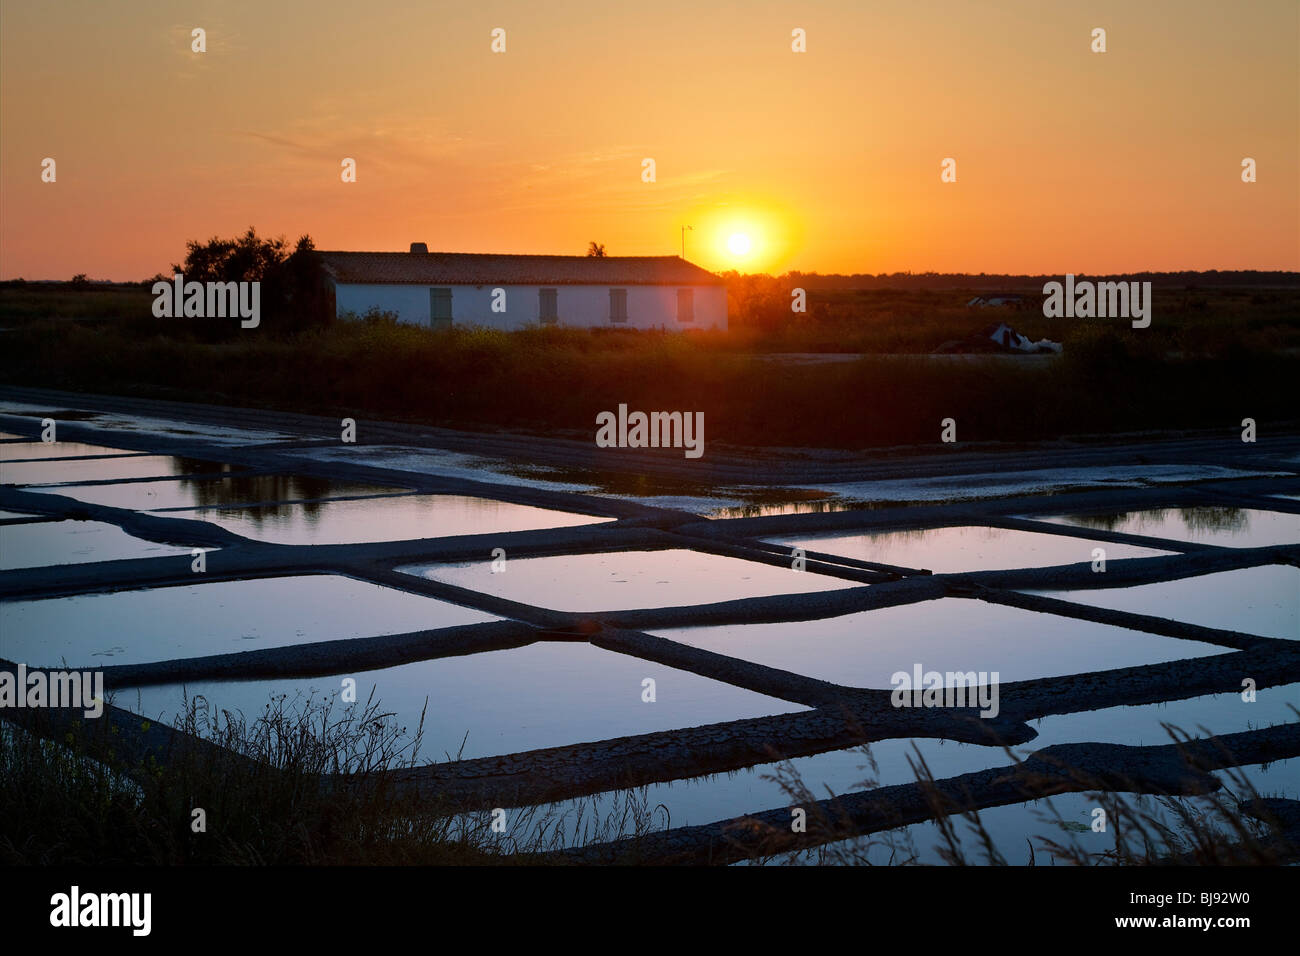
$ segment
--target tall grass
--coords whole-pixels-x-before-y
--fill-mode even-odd
[[[1063,817],[1050,797],[1020,807],[1035,822],[1026,843],[1010,846],[1000,843],[977,810],[944,796],[927,761],[915,745],[908,764],[932,814],[932,821],[860,836],[845,817],[818,804],[826,795],[816,795],[789,761],[764,776],[777,783],[792,805],[808,809],[807,831],[821,834],[822,843],[811,849],[784,849],[789,834],[773,831],[760,832],[758,860],[804,865],[913,865],[922,863],[926,853],[916,844],[921,833],[933,833],[934,844],[929,851],[945,865],[1071,865],[1075,866],[1244,865],[1281,865],[1300,862],[1300,843],[1280,835],[1282,822],[1274,813],[1276,801],[1260,794],[1240,767],[1221,771],[1226,779],[1220,791],[1191,797],[1113,792],[1087,772],[1062,768],[1082,788],[1078,793],[1093,807],[1105,810],[1106,838],[1094,833],[1087,844],[1079,837],[1091,827]],[[868,745],[859,750],[871,775],[853,789],[874,790],[878,768]],[[1165,723],[1164,728],[1172,743],[1185,745],[1194,738],[1180,729]],[[1010,746],[1001,747],[1013,766],[1024,762]]]
[[[1300,369],[1300,356],[1250,348],[1244,339],[1218,357],[1165,353],[1139,331],[1098,327],[1076,330],[1060,360],[1044,364],[972,358],[953,362],[926,356],[876,355],[834,364],[804,365],[774,362],[737,348],[736,333],[683,334],[544,328],[507,332],[471,327],[438,331],[379,322],[344,323],[284,337],[251,333],[149,318],[120,322],[76,323],[44,319],[9,330],[0,360],[0,382],[358,417],[366,416],[463,428],[502,428],[590,438],[597,413],[626,402],[632,409],[704,411],[707,441],[751,445],[855,448],[936,441],[942,418],[957,417],[960,441],[1055,439],[1072,434],[1237,426],[1245,414],[1265,426],[1295,419],[1292,383]]]
[[[665,826],[667,817],[647,805],[644,790],[615,794],[602,801],[573,801],[566,806],[513,808],[503,815],[464,811],[427,794],[417,795],[400,784],[394,772],[419,766],[424,715],[414,729],[398,725],[375,699],[344,707],[327,698],[289,698],[278,694],[255,716],[214,709],[200,696],[186,701],[175,729],[216,747],[178,747],[162,762],[129,763],[117,756],[109,721],[80,722],[75,731],[54,739],[0,722],[0,865],[265,865],[350,865],[517,864],[534,862],[539,854],[578,842],[600,842]],[[203,810],[205,831],[195,832],[195,810]]]
[[[109,721],[92,721],[55,740],[0,722],[0,864],[60,865],[189,864],[217,865],[522,864],[556,860],[551,850],[626,839],[620,862],[650,862],[639,839],[674,824],[665,807],[651,807],[644,788],[554,805],[468,813],[427,794],[413,795],[391,772],[418,766],[424,715],[415,728],[399,727],[374,699],[343,708],[328,699],[276,697],[255,718],[212,709],[202,697],[187,701],[176,729],[217,746],[178,748],[164,762],[128,763],[116,755]],[[1050,831],[1033,846],[1000,847],[978,814],[943,797],[919,751],[911,767],[934,816],[939,858],[947,864],[1063,863],[1077,865],[1272,864],[1300,858],[1300,847],[1283,845],[1270,835],[1268,806],[1240,771],[1228,771],[1229,784],[1222,792],[1194,798],[1132,797],[1097,789],[1088,798],[1108,812],[1110,847],[1085,846],[1073,836],[1081,825],[1063,820],[1048,801],[1041,819]],[[909,865],[922,861],[917,824],[860,837],[846,819],[818,807],[818,797],[787,761],[766,776],[778,783],[793,805],[809,808],[808,830],[825,841],[813,850],[788,850],[789,833],[772,831],[751,847],[749,858],[758,862]],[[872,790],[878,770],[868,745],[861,748],[871,777],[857,786]],[[206,829],[195,833],[195,809],[204,810]],[[1177,743],[1189,739],[1171,726],[1168,733]]]

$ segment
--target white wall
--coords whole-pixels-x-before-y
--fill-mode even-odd
[[[609,322],[609,286],[557,285],[559,324],[583,327],[604,326],[652,329],[727,328],[727,302],[725,286],[614,286],[627,289],[627,323]],[[493,286],[451,286],[453,323],[512,329],[539,322],[540,303],[539,286],[504,286],[506,312],[492,312]],[[430,286],[393,284],[335,284],[336,314],[352,311],[360,315],[373,307],[397,313],[401,322],[428,326],[430,318]],[[677,322],[677,288],[694,288],[694,322]]]

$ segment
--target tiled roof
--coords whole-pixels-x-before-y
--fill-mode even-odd
[[[601,285],[722,285],[721,278],[677,256],[610,257],[476,254],[472,253],[350,252],[326,251],[320,254],[329,272],[338,283],[448,285],[557,285],[578,284]]]

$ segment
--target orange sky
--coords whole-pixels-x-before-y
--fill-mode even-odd
[[[1293,0],[1058,2],[706,2],[384,2],[5,0],[0,5],[0,277],[141,279],[183,258],[185,240],[243,232],[313,236],[319,248],[402,251],[415,239],[435,250],[580,254],[594,238],[615,255],[676,254],[685,223],[687,257],[713,269],[840,272],[951,271],[1064,274],[1190,269],[1300,269],[1300,4]],[[729,255],[725,239],[738,231],[753,239],[746,257]],[[1258,161],[1258,183],[1242,184],[1239,164],[1247,155]],[[207,29],[208,53],[189,51],[194,26]],[[957,183],[940,183],[942,158],[957,159]],[[339,181],[344,156],[358,161],[358,182]],[[1090,32],[1105,27],[1108,53],[1090,52]],[[42,158],[56,158],[58,182],[41,183]],[[808,53],[789,50],[794,27],[806,29]],[[506,29],[506,53],[489,51],[493,27]],[[657,161],[657,183],[640,180],[644,157]]]

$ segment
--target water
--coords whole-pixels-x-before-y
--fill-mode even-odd
[[[895,672],[912,673],[916,663],[925,671],[998,673],[1002,682],[1073,674],[1224,653],[1223,648],[969,599],[947,598],[803,622],[664,629],[653,633],[696,647],[847,686],[889,689]]]
[[[59,442],[21,441],[0,444],[0,461],[9,461],[29,459],[56,459],[82,456],[103,455],[126,456],[139,454],[130,450],[76,442]]]
[[[979,526],[962,526],[916,530],[845,534],[839,533],[793,536],[770,539],[774,544],[903,567],[928,569],[938,573],[1054,566],[1093,561],[1093,548],[1104,547],[1108,559],[1157,556],[1169,553],[1142,547],[1098,542],[1083,538]]]
[[[1204,696],[1166,703],[1120,707],[1048,717],[1030,723],[1039,735],[1032,741],[1012,748],[1015,759],[1002,749],[925,738],[884,740],[869,745],[870,758],[859,747],[836,750],[779,763],[766,763],[734,772],[651,785],[633,792],[649,807],[664,805],[674,826],[700,825],[796,803],[779,781],[797,776],[816,800],[872,788],[915,782],[911,761],[922,760],[936,779],[1007,766],[1047,746],[1087,741],[1139,746],[1162,746],[1173,741],[1161,724],[1169,724],[1193,736],[1203,736],[1202,727],[1211,733],[1228,734],[1294,721],[1290,706],[1300,706],[1300,683],[1259,690],[1255,703],[1245,704],[1237,693]],[[1053,823],[1045,823],[1046,801],[980,812],[1004,854],[1013,862],[1024,862],[1025,838],[1049,834],[1062,841],[1068,834]],[[1300,796],[1300,759],[1250,767],[1247,774],[1262,795]],[[596,797],[545,805],[540,813],[573,814],[580,805],[610,813],[624,797],[607,792]],[[1063,818],[1088,824],[1095,803],[1082,794],[1052,798]],[[926,862],[940,862],[933,848],[940,835],[932,822],[904,829],[913,836]],[[580,842],[575,828],[569,826],[564,845]]]
[[[365,637],[497,620],[487,613],[337,575],[306,575],[190,585],[0,603],[0,657],[48,667],[65,660],[73,667],[130,664],[238,652],[348,638]]]
[[[296,707],[312,696],[338,703],[343,678],[354,677],[362,702],[372,690],[397,723],[413,730],[427,704],[423,759],[485,756],[804,710],[798,705],[582,643],[541,644],[317,678],[172,684],[117,692],[117,704],[174,722],[187,694],[254,717],[276,696]],[[35,663],[93,667],[287,646],[495,620],[482,612],[332,574],[221,582],[0,604],[0,656]],[[45,489],[89,501],[208,520],[254,539],[287,544],[347,543],[574,526],[608,519],[469,496],[412,494],[401,488],[292,475],[229,475],[229,465],[87,444],[17,441],[0,444],[0,482],[82,482],[142,477],[162,480]],[[660,636],[835,683],[888,689],[895,670],[997,671],[1001,681],[1057,676],[1222,653],[1223,648],[956,597],[809,622],[664,629]],[[855,582],[733,558],[678,550],[507,559],[504,573],[492,574],[491,561],[412,565],[400,570],[523,602],[572,612],[672,606],[856,586]],[[988,497],[1020,490],[1149,480],[1145,470],[1010,474],[802,489],[752,489],[528,467],[451,453],[393,447],[294,450],[306,458],[374,461],[419,472],[597,493],[722,515],[830,510],[872,502]],[[942,573],[1091,562],[1097,546],[1111,559],[1161,555],[1165,551],[1034,532],[966,526],[915,531],[787,536],[776,544]],[[1300,638],[1300,569],[1274,565],[1138,587],[1049,593],[1068,600],[1279,637]],[[1032,724],[1041,736],[1015,752],[1087,740],[1134,744],[1167,744],[1161,721],[1227,733],[1296,719],[1285,706],[1300,701],[1300,685],[1261,690],[1252,705],[1231,694],[1045,718]],[[937,778],[1011,763],[1000,749],[923,739],[883,741],[872,746],[876,770],[856,748],[796,759],[793,765],[819,797],[858,790],[869,779],[883,785],[913,781],[907,758],[919,751]],[[1300,516],[1255,509],[1200,508],[1135,511],[1097,517],[1061,516],[1038,520],[1234,547],[1300,542]],[[61,521],[0,526],[0,569],[167,554],[187,555],[189,550],[142,541],[106,523]],[[791,804],[766,764],[734,773],[645,787],[644,798],[680,827]],[[1031,836],[1040,862],[1048,861],[1041,833],[1065,840],[1072,833],[1042,818],[1042,803],[984,811],[982,817],[1011,862],[1026,862]],[[279,434],[78,412],[99,426],[240,443],[286,437]],[[1298,796],[1300,759],[1249,768],[1262,792]],[[1086,826],[1093,803],[1082,794],[1054,799],[1067,821]],[[910,827],[924,861],[939,862],[935,825]],[[1101,849],[1112,837],[1083,831],[1077,838]],[[1186,480],[1190,473],[1180,465],[1157,479]],[[644,679],[655,680],[656,700],[643,701]],[[583,801],[569,801],[546,809],[570,813]],[[177,480],[185,472],[212,477]]]
[[[1262,510],[1216,507],[1141,510],[1105,515],[1044,517],[1037,519],[1049,522],[1221,546],[1244,548],[1286,544],[1300,544],[1300,515]]]
[[[156,543],[137,538],[112,525],[99,521],[62,521],[0,525],[0,570],[123,559],[190,554],[192,549]]]
[[[425,763],[461,753],[466,759],[802,710],[801,706],[582,643],[539,643],[523,647],[421,662],[355,674],[358,700],[363,705],[372,692],[396,724],[413,732],[428,701],[421,754]],[[249,719],[260,715],[273,695],[284,695],[288,706],[301,708],[310,700],[340,703],[340,677],[314,679],[195,683],[188,686],[189,695],[202,694],[212,707],[239,710]],[[171,719],[183,705],[184,689],[178,684],[120,691],[116,703],[147,716]],[[644,702],[642,680],[656,680],[656,701]]]
[[[256,475],[149,481],[100,485],[71,485],[48,488],[33,488],[28,490],[62,495],[86,502],[136,510],[189,509],[203,507],[257,504],[292,499],[309,499],[355,495],[403,494],[406,489],[298,475]]]
[[[1111,589],[1043,592],[1048,596],[1096,606],[1169,618],[1199,625],[1279,638],[1300,639],[1300,568],[1278,565],[1267,565],[1153,584]]]
[[[1115,820],[1108,821],[1107,832],[1092,832],[1093,812],[1102,805],[1087,793],[1069,793],[1027,803],[990,808],[979,812],[980,823],[1009,865],[1067,863],[1049,843],[1076,847],[1097,862],[1105,862],[1103,855],[1115,851]],[[1190,797],[1171,803],[1157,796],[1122,794],[1122,806],[1129,815],[1138,814],[1153,837],[1159,832],[1151,821],[1159,821],[1167,833],[1184,834],[1184,810],[1204,821],[1201,828],[1217,830],[1224,844],[1238,840],[1236,830],[1213,809],[1212,797]],[[1300,796],[1300,758],[1212,772],[1224,785],[1217,795],[1218,802],[1232,808],[1250,796],[1249,786],[1262,796],[1284,795],[1294,799]],[[945,843],[936,823],[926,822],[869,838],[878,842],[891,836],[899,842],[910,837],[919,863],[941,866],[945,861],[940,849]],[[954,818],[953,823],[967,863],[982,864],[988,862],[974,825],[963,818]],[[864,858],[876,865],[886,865],[890,858],[889,846],[877,845],[849,856],[855,863]],[[1135,827],[1126,828],[1128,850],[1140,858],[1143,845]],[[794,855],[794,860],[805,864],[817,861],[816,851]],[[833,850],[862,842],[847,841],[827,847]],[[1169,850],[1168,839],[1162,839],[1161,855]]]
[[[734,558],[679,549],[639,551],[531,558],[508,559],[503,572],[493,574],[491,561],[445,564],[418,564],[399,567],[400,571],[513,600],[558,610],[580,612],[705,604],[765,595],[820,591],[860,585],[852,581]]]
[[[352,543],[533,530],[596,523],[611,519],[467,496],[445,495],[414,495],[298,504],[277,504],[254,508],[220,509],[168,513],[176,517],[189,517],[208,521],[241,535],[258,540],[282,544],[306,545]]]
[[[236,445],[265,443],[296,438],[291,433],[203,424],[169,418],[157,418],[114,412],[98,412],[75,409],[52,409],[46,406],[7,401],[0,403],[0,413],[28,418],[35,424],[48,417],[59,423],[70,422],[85,422],[98,429],[140,435],[182,436],[188,439],[201,440],[213,445]]]
[[[162,478],[185,474],[218,473],[233,470],[231,465],[170,456],[131,456],[129,457],[78,459],[53,459],[26,462],[0,461],[0,483],[32,485],[47,483],[152,478]],[[40,490],[37,486],[28,490]]]

